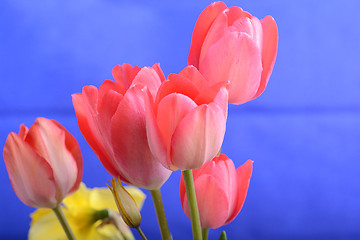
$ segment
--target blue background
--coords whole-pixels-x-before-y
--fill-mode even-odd
[[[271,14],[277,22],[279,30],[279,48],[275,67],[268,86],[263,95],[257,99],[240,106],[230,106],[226,134],[222,151],[234,160],[237,167],[248,159],[254,160],[254,170],[247,198],[241,212],[234,221],[221,229],[227,231],[229,239],[360,239],[360,69],[359,65],[360,45],[360,32],[358,16],[359,1],[261,0],[245,0],[241,1],[226,1],[228,6],[238,5],[260,19]],[[69,0],[33,1],[1,0],[0,8],[0,147],[5,144],[6,136],[12,131],[17,132],[21,122],[30,126],[38,116],[56,119],[66,127],[78,140],[84,157],[84,181],[89,187],[102,186],[110,178],[80,133],[71,101],[71,94],[81,91],[82,86],[89,85],[99,86],[104,79],[112,79],[111,68],[117,64],[128,63],[141,66],[150,66],[159,61],[166,75],[173,72],[177,73],[186,66],[192,31],[199,13],[212,1],[164,1]],[[26,239],[30,221],[29,214],[33,209],[24,205],[18,200],[11,187],[4,162],[0,160],[0,239]],[[181,208],[178,190],[180,173],[175,171],[162,190],[170,228],[175,239],[191,239],[191,226]],[[150,239],[160,239],[150,196],[146,190],[148,198],[142,211],[143,216],[142,227]],[[210,230],[210,239],[218,239],[221,230]]]

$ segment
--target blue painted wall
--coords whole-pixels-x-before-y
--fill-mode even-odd
[[[234,1],[225,1],[228,6],[238,5],[259,18],[272,15],[277,22],[279,30],[279,47],[277,61],[267,89],[260,98],[240,106],[230,106],[225,141],[222,149],[238,166],[248,159],[254,160],[254,168],[247,199],[239,216],[221,230],[227,230],[229,239],[360,239],[360,60],[360,32],[358,14],[360,3],[354,0],[342,1],[252,0]],[[0,8],[0,147],[5,144],[6,136],[12,131],[17,132],[21,122],[30,126],[38,116],[56,119],[61,123],[78,139],[84,158],[84,181],[89,187],[104,186],[110,176],[104,169],[80,133],[71,101],[71,94],[80,92],[83,85],[100,85],[104,79],[112,79],[111,70],[114,65],[125,63],[142,66],[150,66],[159,61],[166,75],[179,72],[186,64],[193,27],[199,14],[212,1],[169,1],[63,0],[39,1],[1,0]],[[0,239],[26,239],[32,209],[19,202],[11,187],[4,162],[0,160]],[[175,172],[163,188],[163,196],[171,230],[175,239],[191,239],[191,226],[181,209],[178,190],[179,172]],[[149,194],[143,210],[142,228],[150,239],[160,239]],[[220,230],[210,231],[210,239],[217,239]]]

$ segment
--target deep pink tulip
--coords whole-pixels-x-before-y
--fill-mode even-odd
[[[150,92],[150,96],[155,96],[158,89],[161,83],[165,78],[158,63],[151,67],[147,67],[141,68],[137,66],[133,67],[128,64],[124,64],[115,66],[112,71],[115,81],[109,80],[105,80],[98,90],[95,86],[85,86],[81,94],[79,93],[73,95],[73,103],[81,132],[104,166],[109,173],[116,178],[120,177],[123,182],[142,188],[150,190],[160,188],[170,175],[171,171],[163,167],[154,157],[149,148],[146,132],[145,107],[145,92]]]
[[[208,87],[206,82],[196,68],[192,66],[188,66],[178,74],[170,74],[167,81],[163,82],[159,89],[154,103],[149,92],[146,105],[147,132],[151,150],[160,162],[166,167],[172,170],[184,170],[200,168],[205,163],[213,158],[218,152],[221,146],[225,132],[227,115],[227,110],[228,92],[225,86]]]
[[[32,207],[41,208],[53,208],[60,204],[64,198],[78,188],[82,178],[83,162],[79,146],[75,138],[60,124],[54,120],[42,118],[37,118],[35,122],[29,129],[23,124],[20,127],[19,134],[12,132],[8,135],[3,151],[3,155],[11,183],[14,190],[19,199],[25,204]]]
[[[188,60],[188,64],[196,66],[206,79],[212,84],[219,82],[226,82],[230,81],[229,96],[229,103],[236,104],[241,104],[251,100],[259,96],[264,91],[272,71],[274,65],[277,52],[278,38],[278,30],[274,19],[270,16],[266,16],[264,19],[260,20],[238,7],[233,7],[227,8],[224,2],[215,2],[207,7],[200,15],[196,23],[193,34]]]
[[[193,175],[196,195],[198,204],[201,226],[203,228],[218,228],[231,222],[239,213],[244,203],[252,173],[252,169],[253,161],[249,160],[247,161],[236,170],[233,161],[223,154],[221,154],[206,164],[201,168],[193,171]],[[186,215],[190,218],[187,199],[183,177],[181,177],[180,186],[180,196],[182,207]]]

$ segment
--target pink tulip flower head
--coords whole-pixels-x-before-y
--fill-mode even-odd
[[[221,155],[217,156],[211,161],[207,163],[201,168],[193,171],[193,175],[196,195],[199,209],[200,220],[202,228],[218,228],[231,222],[239,213],[244,203],[246,196],[252,171],[252,167],[253,161],[249,160],[237,169],[236,170],[232,160],[222,153]],[[183,177],[181,177],[180,186],[180,198],[183,209],[186,215],[190,218],[189,210]]]
[[[213,158],[218,152],[221,146],[225,133],[227,114],[227,110],[228,92],[225,86],[220,86],[208,87],[205,80],[195,67],[189,66],[178,74],[170,74],[167,81],[163,82],[159,89],[154,103],[149,92],[146,104],[147,110],[147,133],[151,150],[160,162],[169,169],[174,170],[184,170],[200,168],[205,163]]]
[[[141,68],[137,66],[133,67],[128,64],[123,64],[122,66],[118,65],[113,68],[113,76],[115,81],[109,80],[105,80],[98,90],[95,86],[84,86],[82,93],[73,94],[73,103],[81,132],[102,163],[105,168],[112,176],[116,178],[120,177],[121,181],[134,186],[151,190],[160,188],[170,175],[171,171],[163,167],[156,159],[150,150],[146,132],[145,107],[145,93],[149,92],[151,96],[155,96],[160,85],[165,79],[158,63],[151,67],[147,67]]]
[[[14,190],[19,199],[25,204],[32,207],[41,208],[54,208],[59,205],[66,196],[77,190],[82,178],[83,162],[79,146],[75,138],[60,124],[54,120],[42,118],[37,118],[34,124],[28,129],[25,125],[21,125],[19,133],[17,134],[13,132],[8,135],[3,151],[3,155],[11,183]]]
[[[227,8],[224,2],[215,2],[207,7],[200,15],[196,23],[192,37],[191,45],[187,64],[196,66],[208,82],[212,84],[219,82],[230,82],[229,95],[229,103],[236,104],[241,104],[251,100],[257,97],[264,91],[272,71],[274,65],[277,52],[278,38],[278,31],[277,26],[274,20],[271,16],[266,16],[264,19],[260,20],[238,7],[233,7]]]

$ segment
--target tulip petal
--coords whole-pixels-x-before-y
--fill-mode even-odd
[[[199,89],[203,89],[203,88],[208,86],[207,82],[202,75],[195,66],[191,65],[190,65],[186,67],[177,75],[184,77],[188,79]]]
[[[202,105],[189,112],[178,124],[174,132],[171,142],[171,157],[173,165],[177,166],[179,169],[184,170],[200,168],[203,164],[211,160],[218,152],[221,146],[224,137],[226,125],[226,118],[223,111],[216,103],[206,105]]]
[[[237,198],[238,189],[237,176],[234,164],[232,160],[228,158],[225,154],[221,154],[215,157],[212,161],[210,161],[203,166],[199,169],[193,170],[193,175],[195,179],[202,175],[206,175],[207,174],[212,176],[217,180],[218,186],[223,188],[223,190],[226,194],[227,198],[229,202],[229,210],[231,214]]]
[[[221,86],[213,88],[212,86],[209,86],[209,84],[206,80],[198,70],[197,68],[191,65],[192,66],[188,66],[182,70],[178,75],[186,78],[190,80],[198,89],[195,94],[193,99],[197,104],[198,105],[211,103],[218,92]]]
[[[83,94],[73,94],[72,97],[74,107],[79,127],[84,137],[109,173],[114,176],[119,174],[116,172],[112,162],[113,156],[112,150],[107,143],[107,140],[101,131],[101,128],[97,118],[97,112],[96,110],[98,94],[96,87],[92,86],[87,86],[83,88]]]
[[[219,154],[221,155],[215,157],[210,161],[205,164],[200,168],[198,169],[194,169],[193,172],[194,179],[198,178],[199,176],[208,174],[214,177],[216,180],[219,186],[221,186],[224,188],[224,192],[227,194],[228,198],[232,195],[233,195],[232,191],[229,189],[232,189],[232,183],[231,179],[235,178],[236,176],[235,167],[232,161],[226,155],[222,154]],[[235,192],[236,194],[237,189],[235,188],[234,194]],[[231,201],[228,202],[231,204]]]
[[[20,127],[19,134],[18,134],[21,139],[24,140],[25,140],[25,138],[28,133],[29,129],[23,124],[21,124]]]
[[[211,4],[206,8],[203,11],[200,15],[195,25],[192,37],[189,55],[188,59],[188,63],[189,65],[193,65],[198,68],[199,66],[199,61],[201,49],[207,33],[213,22],[220,12],[227,8],[226,4],[222,2],[216,2]]]
[[[260,85],[258,90],[253,98],[255,98],[262,94],[265,89],[268,82],[274,66],[277,53],[278,43],[278,29],[275,20],[270,16],[266,16],[264,19],[260,20],[262,25],[263,31],[263,41],[262,56],[262,60],[263,72],[262,72]]]
[[[233,212],[231,210],[235,208],[238,191],[238,182],[237,175],[233,161],[224,154],[220,154],[220,155],[216,157],[202,168],[200,170],[204,168],[203,173],[199,173],[201,174],[208,173],[212,175],[217,181],[220,187],[222,186],[229,202],[229,214]]]
[[[66,149],[70,152],[74,159],[77,167],[77,177],[75,182],[72,188],[68,191],[69,194],[77,190],[81,182],[83,174],[83,159],[82,157],[80,148],[77,141],[74,137],[74,136],[69,133],[66,128],[64,128],[61,124],[54,120],[50,120],[65,133],[65,143]]]
[[[229,204],[226,193],[224,191],[218,184],[217,179],[207,174],[201,176],[194,181],[198,206],[200,216],[201,228],[217,228],[223,225],[226,220],[228,216],[228,212]],[[185,193],[183,204],[183,208],[185,213],[189,216],[189,211],[186,194]]]
[[[161,82],[161,80],[158,74],[158,72],[150,67],[145,67],[141,69],[135,77],[131,85],[132,87],[138,85],[142,86],[143,87],[147,87],[151,93],[154,98],[160,86]]]
[[[17,135],[14,133],[10,133],[6,141],[3,152],[4,161],[9,175],[10,181],[16,194],[22,202],[31,207],[45,207],[54,208],[57,204],[55,197],[56,192],[54,178],[52,169],[48,162],[35,153],[33,149]]]
[[[121,94],[124,95],[126,91],[130,86],[131,85],[133,80],[137,74],[141,69],[139,66],[132,67],[130,64],[126,64],[126,63],[122,65],[117,65],[112,69],[112,73],[115,80],[119,85],[119,86],[121,89]]]
[[[126,183],[131,184],[135,182],[138,187],[150,189],[160,188],[170,175],[170,171],[162,167],[160,163],[154,159],[154,157],[149,147],[147,138],[145,108],[145,93],[142,87],[138,87],[136,86],[129,89],[119,104],[118,108],[111,121],[111,144],[113,147],[117,168],[121,170],[121,174],[124,178]],[[131,136],[131,138],[125,137],[126,136]]]
[[[247,160],[246,162],[237,169],[236,168],[237,180],[237,184],[238,184],[237,188],[237,192],[236,196],[235,201],[233,204],[233,208],[225,224],[229,223],[237,216],[241,209],[244,203],[247,193],[253,168],[253,161],[251,160]]]
[[[97,102],[96,107],[97,105],[97,112],[100,112],[103,106],[105,106],[108,110],[112,109],[110,110],[112,111],[108,111],[110,116],[109,116],[111,119],[111,116],[116,110],[117,105],[115,104],[111,104],[111,108],[109,109],[109,106],[101,102],[105,99],[106,99],[105,96],[109,91],[113,91],[117,93],[118,93],[119,96],[123,96],[122,90],[120,85],[118,83],[111,80],[105,80],[100,86],[98,91]]]
[[[259,49],[254,41],[245,33],[232,32],[228,31],[220,40],[211,46],[203,62],[201,62],[199,70],[208,81],[212,84],[219,82],[225,82],[230,81],[229,96],[229,103],[240,104],[251,100],[258,88],[260,83],[260,78],[262,69],[261,64],[261,57]]]
[[[163,82],[166,80],[163,72],[160,67],[160,64],[159,63],[155,63],[152,67],[157,73],[162,83]]]
[[[250,18],[253,16],[247,12],[242,10],[241,8],[237,6],[232,6],[234,7],[230,7],[227,11],[224,12],[227,14],[228,18],[228,25],[231,26],[236,21],[240,18]]]
[[[56,198],[59,204],[64,199],[69,191],[76,184],[78,170],[76,162],[70,151],[66,148],[65,141],[65,132],[50,120],[45,118],[37,118],[35,123],[30,128],[25,140],[37,153],[47,161],[53,170],[53,174],[57,189],[57,194]]]
[[[115,157],[117,161],[114,163],[122,176],[126,179],[129,176],[124,176],[129,170],[133,171],[133,168],[140,164],[139,162],[128,161],[129,157],[136,160],[141,161],[142,156],[147,156],[143,158],[151,158],[151,153],[147,147],[145,123],[145,104],[141,87],[131,87],[125,94],[116,111],[111,121],[110,129],[111,135],[111,144],[113,147]],[[131,136],[131,138],[127,138],[123,136]]]
[[[99,98],[100,96],[98,103],[98,116],[97,120],[99,124],[101,132],[107,142],[102,144],[106,144],[105,146],[109,147],[110,141],[111,132],[109,127],[113,116],[117,110],[119,104],[123,98],[123,95],[118,92],[112,88],[104,89],[105,86],[106,88],[106,81],[100,86],[99,91]],[[114,85],[119,85],[112,81],[108,81],[116,84]]]
[[[157,124],[163,137],[166,141],[166,145],[168,150],[168,158],[170,155],[171,148],[170,146],[174,132],[179,122],[181,122],[184,117],[191,111],[197,107],[196,103],[189,97],[182,94],[176,93],[171,93],[162,99],[158,106],[157,119]],[[178,166],[173,162],[171,157],[168,161],[170,168],[173,168],[173,165]]]
[[[176,74],[170,74],[167,81],[163,82],[158,91],[156,98],[156,104],[160,104],[158,103],[166,96],[167,96],[172,93],[177,93],[182,94],[189,97],[189,98],[194,99],[199,94],[199,90],[195,84],[187,78],[183,76]],[[156,108],[155,111],[157,110]]]
[[[202,62],[206,56],[209,49],[214,44],[220,39],[224,36],[227,31],[228,27],[228,17],[226,14],[226,10],[224,10],[224,11],[218,14],[218,15],[209,29],[205,38],[203,42],[199,58],[199,63],[198,68],[200,68]]]
[[[263,32],[261,23],[256,17],[252,17],[250,18],[240,18],[234,22],[232,26],[228,28],[230,29],[228,30],[234,31],[247,33],[256,43],[261,52],[263,44]]]
[[[209,104],[211,106],[219,111],[223,113],[223,117],[225,120],[226,122],[228,111],[228,106],[227,102],[228,102],[229,93],[226,87],[221,87],[214,99],[213,102]]]
[[[154,99],[153,98],[150,92],[146,89],[145,94],[146,92],[145,99],[145,103],[146,111],[145,109],[146,119],[146,127],[147,137],[149,145],[149,147],[151,151],[154,155],[157,160],[165,167],[168,167],[167,160],[167,156],[166,141],[161,132],[156,120],[155,113]]]

